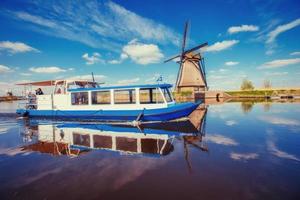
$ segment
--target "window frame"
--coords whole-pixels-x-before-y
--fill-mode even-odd
[[[90,105],[90,103],[89,92],[87,91],[80,91],[78,92],[72,92],[70,93],[71,99],[70,97],[71,101],[71,105],[74,106],[83,106]],[[73,104],[73,96],[71,95],[75,94],[79,94],[77,93],[87,93],[87,103],[85,104]]]
[[[111,95],[111,91],[109,90],[100,90],[96,91],[91,91],[91,105],[111,105],[112,104]],[[95,103],[93,102],[94,98],[93,100],[93,95],[95,92],[97,96],[98,91],[100,93],[104,92],[102,93],[108,92],[109,98],[109,102],[107,103]]]
[[[137,104],[136,90],[133,88],[129,89],[115,89],[113,92],[113,100],[114,104]],[[122,91],[128,91],[129,93],[129,102],[117,102],[116,99],[116,92],[120,92]],[[129,92],[132,91],[132,93]],[[131,93],[131,97],[130,95]]]
[[[172,93],[168,87],[164,87],[162,88],[160,88],[163,96],[166,103],[170,103],[174,101],[174,99]],[[163,90],[165,89],[166,90],[168,95],[170,99],[170,100],[169,102],[164,94],[164,91]]]
[[[139,91],[139,103],[142,104],[162,104],[166,103],[166,100],[162,92],[160,87],[151,87],[147,88],[140,88]],[[141,90],[145,90],[147,91],[148,89],[149,93],[148,92],[150,99],[150,101],[148,102],[142,102],[141,99]],[[161,96],[162,100],[162,102],[159,102],[153,101],[153,99],[152,97],[152,101],[151,100],[151,93],[152,95],[153,98],[153,91],[154,90],[158,90],[157,94],[158,92]]]

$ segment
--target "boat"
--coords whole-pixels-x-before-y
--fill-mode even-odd
[[[187,117],[198,107],[201,102],[193,103],[194,102],[180,103],[176,103],[170,90],[173,85],[164,83],[162,84],[132,85],[122,86],[101,86],[97,83],[93,81],[83,80],[50,80],[48,81],[26,83],[22,83],[17,85],[30,86],[50,86],[54,89],[49,94],[37,95],[30,94],[26,103],[21,104],[17,110],[18,115],[32,117],[42,117],[58,119],[85,120],[116,121],[136,121],[140,122],[147,121],[168,121]]]

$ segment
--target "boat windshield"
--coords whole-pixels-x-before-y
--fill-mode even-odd
[[[167,102],[172,102],[173,100],[171,93],[169,89],[170,88],[161,88],[162,91],[165,98]]]

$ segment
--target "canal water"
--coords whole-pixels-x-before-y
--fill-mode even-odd
[[[145,124],[139,127],[133,127],[127,124],[118,125],[114,124],[104,124],[89,122],[72,122],[52,121],[41,119],[30,120],[18,119],[13,115],[17,103],[0,103],[0,172],[0,199],[159,199],[291,199],[300,199],[300,103],[271,103],[235,102],[203,106],[192,114],[191,121],[185,122],[180,121],[176,122],[159,124]]]

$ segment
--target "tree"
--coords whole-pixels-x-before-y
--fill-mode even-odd
[[[272,87],[271,82],[270,80],[264,80],[263,87],[267,89]]]
[[[241,90],[254,90],[254,87],[251,81],[247,79],[244,79],[241,85]]]

